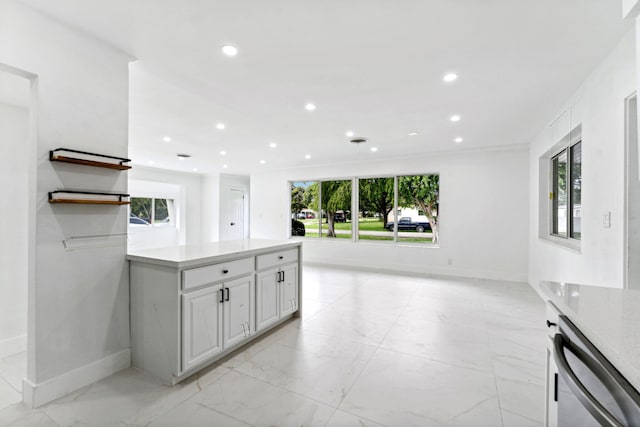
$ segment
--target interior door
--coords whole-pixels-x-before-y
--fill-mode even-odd
[[[245,202],[244,198],[245,196],[244,191],[235,189],[228,189],[227,193],[226,220],[225,228],[226,232],[226,240],[239,240],[245,238],[244,224],[245,220]]]

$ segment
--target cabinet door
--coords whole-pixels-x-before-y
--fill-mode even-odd
[[[255,286],[253,276],[238,279],[224,283],[225,291],[224,314],[224,345],[225,349],[245,340],[251,333],[255,331],[254,306],[255,296]]]
[[[220,301],[222,296],[222,285],[217,285],[182,295],[182,369],[187,370],[221,352],[223,348],[222,335],[222,311],[223,305]]]
[[[278,278],[280,272],[276,269],[257,274],[257,297],[256,301],[257,307],[256,311],[257,317],[257,330],[259,331],[276,322],[279,318],[279,305],[280,299]]]
[[[292,313],[296,311],[298,306],[298,265],[289,265],[291,266],[282,267],[281,270],[283,274],[283,279],[280,283],[281,290],[280,291],[281,296],[280,303],[280,315],[281,317]]]

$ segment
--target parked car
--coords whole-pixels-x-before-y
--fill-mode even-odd
[[[133,225],[151,225],[149,222],[144,219],[140,218],[137,216],[132,214],[129,218],[129,223]]]
[[[431,225],[427,222],[413,222],[411,217],[401,217],[398,223],[398,231],[414,231],[418,232],[431,231]],[[393,231],[395,222],[388,222],[386,227],[389,231]]]
[[[291,228],[291,235],[294,236],[305,236],[306,232],[305,229],[305,225],[301,222],[295,219],[292,219]]]
[[[334,221],[337,222],[346,222],[346,217],[344,213],[342,212],[336,212],[334,216]]]
[[[306,219],[306,214],[303,212],[301,212],[297,214],[297,218],[300,219]]]

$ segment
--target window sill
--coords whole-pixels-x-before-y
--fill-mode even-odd
[[[581,241],[574,239],[568,239],[560,238],[552,236],[539,236],[539,240],[550,245],[562,248],[581,255]]]
[[[352,244],[373,246],[382,247],[409,247],[416,248],[439,249],[440,247],[439,243],[433,244],[435,243],[405,242],[384,241],[366,240],[359,240],[354,242],[352,239],[338,239],[322,238],[298,236],[290,236],[289,239],[299,241],[325,242],[343,244]]]

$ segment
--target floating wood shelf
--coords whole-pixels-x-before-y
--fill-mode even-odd
[[[54,161],[98,167],[119,170],[126,170],[131,169],[131,166],[123,164],[132,161],[129,159],[93,153],[70,149],[61,148],[50,151],[49,160]],[[116,162],[111,162],[96,160],[89,158],[72,157],[64,155],[56,154],[58,152],[75,153],[84,156],[101,158],[102,159],[110,159]]]
[[[128,198],[130,194],[85,191],[73,190],[58,190],[49,192],[49,203],[85,204],[118,205],[126,205],[130,204],[130,200],[123,200],[124,198]],[[92,196],[96,198],[83,198],[82,196]]]

